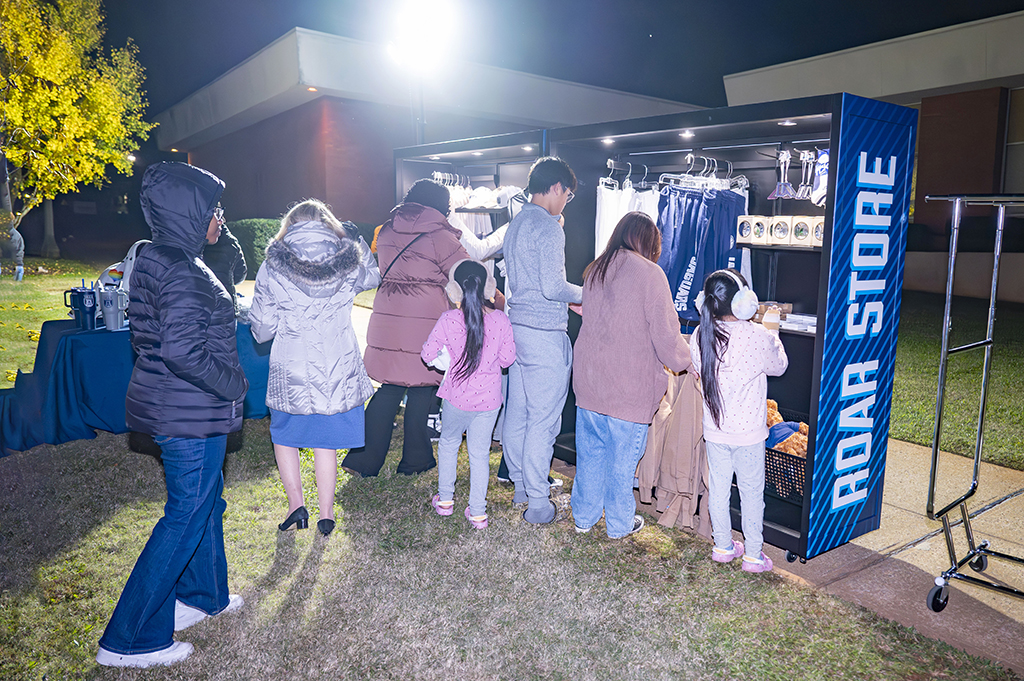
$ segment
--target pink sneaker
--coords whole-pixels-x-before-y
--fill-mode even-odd
[[[483,516],[472,516],[468,505],[465,510],[465,516],[474,529],[484,529],[488,527],[488,517],[485,513]]]
[[[431,505],[439,516],[449,516],[453,514],[454,504],[453,500],[444,504],[440,501],[439,494],[434,494],[431,500]]]
[[[722,550],[717,547],[713,548],[712,558],[715,562],[728,563],[738,557],[742,556],[744,552],[744,547],[742,543],[734,540],[732,549],[728,551]]]
[[[747,556],[743,556],[742,566],[742,570],[751,573],[756,573],[772,571],[773,565],[772,560],[762,552],[760,555],[760,559],[753,559]]]

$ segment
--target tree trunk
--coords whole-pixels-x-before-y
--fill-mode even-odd
[[[6,157],[2,148],[0,148],[0,229],[8,231],[13,228],[14,217],[12,204],[9,187],[8,175]]]
[[[51,199],[46,199],[43,201],[44,217],[44,240],[42,248],[42,253],[43,257],[56,259],[61,257],[60,251],[55,239],[54,233],[53,208]]]

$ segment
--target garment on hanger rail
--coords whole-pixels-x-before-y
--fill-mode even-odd
[[[810,200],[817,206],[822,207],[825,205],[827,192],[827,181],[829,166],[829,149],[818,150],[814,168],[813,184],[810,196]]]
[[[699,314],[692,302],[703,286],[704,278],[713,271],[727,267],[740,268],[742,252],[736,246],[736,222],[745,205],[744,197],[730,190],[700,189],[670,185],[663,189],[660,196],[658,226],[662,233],[662,252],[658,263],[666,273],[678,314],[684,320],[694,322],[699,321]]]
[[[643,212],[657,223],[659,194],[655,189],[648,188],[637,190],[628,180],[623,186],[599,184],[597,188],[597,202],[595,232],[595,259],[603,252],[616,225],[626,213],[636,211]]]

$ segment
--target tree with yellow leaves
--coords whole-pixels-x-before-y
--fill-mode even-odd
[[[0,161],[11,165],[9,186],[0,186],[0,222],[8,222],[7,228],[14,229],[31,209],[58,194],[73,192],[86,183],[100,188],[105,182],[108,165],[121,174],[130,175],[133,167],[127,157],[154,125],[143,120],[145,101],[141,85],[145,77],[132,42],[105,55],[102,45],[104,30],[101,0],[1,0],[0,5]]]

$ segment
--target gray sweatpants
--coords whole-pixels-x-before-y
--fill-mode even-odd
[[[516,486],[516,498],[525,490],[530,509],[546,511],[550,507],[548,475],[553,455],[553,445],[561,427],[561,416],[568,391],[572,362],[572,349],[570,340],[564,331],[540,330],[512,324],[516,347],[516,361],[510,366],[502,445],[510,478]]]
[[[471,515],[481,516],[486,514],[486,497],[489,480],[489,456],[491,437],[499,409],[481,412],[460,410],[447,400],[443,400],[442,415],[442,428],[437,450],[438,464],[438,492],[440,501],[453,500],[457,473],[458,452],[465,432],[470,469],[470,485],[469,506]]]
[[[709,509],[714,545],[726,551],[733,545],[730,512],[730,500],[732,479],[735,472],[739,492],[745,555],[755,559],[760,559],[763,543],[764,492],[765,482],[765,445],[763,441],[751,445],[735,446],[712,442],[706,442],[709,471]]]

